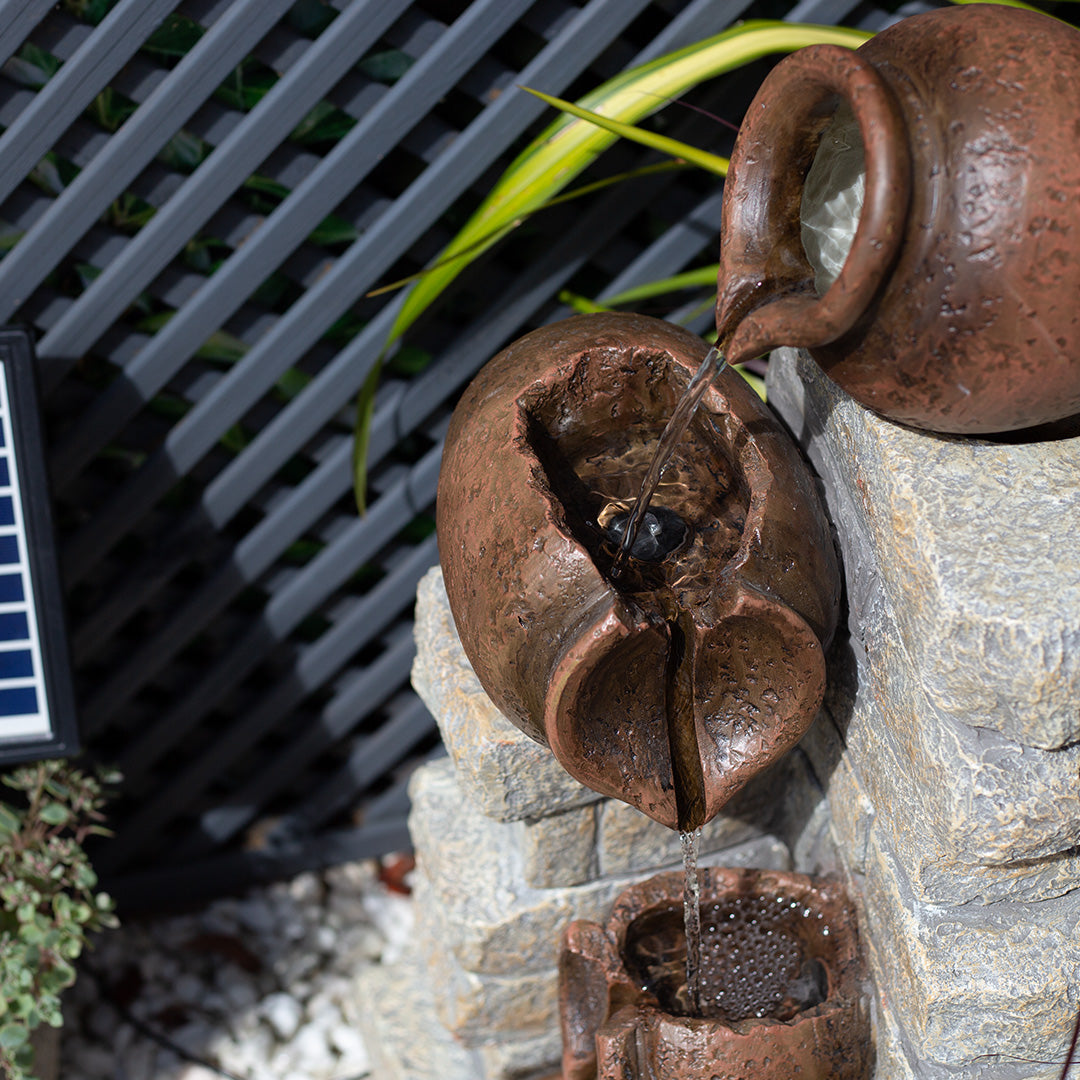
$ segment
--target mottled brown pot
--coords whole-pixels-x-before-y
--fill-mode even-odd
[[[698,338],[665,322],[634,315],[589,315],[566,320],[524,336],[487,364],[461,399],[448,434],[439,487],[438,535],[447,591],[462,644],[485,690],[504,713],[533,738],[549,745],[568,772],[596,791],[622,799],[669,827],[691,827],[711,817],[750,777],[792,746],[812,722],[824,690],[823,644],[835,629],[839,584],[833,543],[812,479],[793,444],[742,378],[728,371],[710,391],[670,465],[654,502],[676,511],[691,528],[687,543],[664,562],[621,578],[617,589],[605,575],[612,554],[595,523],[608,501],[633,499],[656,438],[707,347]],[[680,772],[680,800],[676,800],[674,772]]]
[[[941,9],[902,20],[853,52],[827,45],[808,47],[781,61],[762,85],[740,132],[725,189],[718,323],[733,362],[782,344],[806,346],[825,371],[857,400],[885,416],[925,429],[959,433],[997,432],[1047,423],[1080,411],[1080,31],[1037,13],[990,4]],[[799,213],[803,182],[823,130],[841,99],[851,103],[866,152],[866,197],[857,232],[840,277],[819,299],[800,239]]]
[[[678,1016],[663,1011],[656,996],[644,989],[628,955],[637,919],[663,908],[682,909],[682,873],[663,873],[622,893],[605,927],[585,920],[572,923],[564,934],[559,967],[564,1080],[783,1080],[863,1080],[871,1074],[872,1054],[868,1006],[863,991],[864,974],[853,910],[840,883],[793,873],[759,870],[712,868],[702,871],[701,901],[784,897],[798,902],[797,918],[806,910],[805,952],[828,973],[825,1000],[786,1020],[749,1018],[733,1022]]]

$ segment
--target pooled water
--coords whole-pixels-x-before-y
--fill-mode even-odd
[[[759,1017],[787,1020],[827,999],[828,973],[822,961],[811,955],[810,941],[828,936],[828,928],[820,914],[783,895],[767,894],[736,897],[699,905],[701,944],[696,964],[695,987],[688,985],[689,934],[684,930],[686,915],[674,906],[659,908],[638,917],[628,929],[626,950],[628,965],[641,977],[643,988],[655,994],[666,1011],[676,1015],[718,1018],[730,1022]]]

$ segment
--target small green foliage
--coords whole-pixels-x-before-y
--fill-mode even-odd
[[[90,777],[60,761],[45,761],[22,767],[0,777],[3,784],[16,793],[0,803],[0,1073],[10,1080],[32,1080],[33,1057],[29,1042],[31,1030],[41,1025],[61,1026],[60,993],[75,981],[74,961],[80,956],[89,933],[116,925],[112,901],[106,894],[97,892],[97,878],[81,845],[89,835],[109,835],[102,823],[103,785],[116,781],[116,776]]]

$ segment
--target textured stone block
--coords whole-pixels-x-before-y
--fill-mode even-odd
[[[533,888],[524,881],[522,854],[514,824],[497,822],[480,813],[463,797],[450,762],[444,759],[418,769],[410,788],[413,804],[410,827],[422,873],[429,890],[416,900],[417,918],[438,920],[442,938],[463,968],[471,972],[495,975],[516,975],[554,969],[561,929],[574,918],[602,919],[630,877],[608,878],[566,888]]]
[[[523,859],[523,873],[525,884],[537,888],[557,888],[583,884],[597,875],[596,843],[597,835],[596,806],[603,805],[604,799],[595,806],[569,810],[528,821],[514,823]]]
[[[1080,533],[1080,438],[1044,442],[1002,441],[929,435],[880,419],[858,405],[820,373],[810,359],[791,350],[777,350],[770,363],[769,400],[800,440],[826,484],[829,509],[843,537],[850,601],[857,611],[868,591],[883,591],[896,614],[896,629],[931,706],[960,721],[992,729],[1017,742],[1044,749],[1055,749],[1080,739],[1080,575],[1076,571],[1075,537]]]
[[[558,978],[555,966],[546,971],[495,975],[470,971],[464,968],[443,941],[429,939],[422,936],[420,941],[426,960],[426,973],[434,988],[433,996],[435,1011],[441,1025],[462,1045],[468,1048],[478,1048],[489,1043],[533,1040],[558,1028]]]
[[[989,1080],[993,1077],[1056,1077],[1061,1069],[1032,1063],[1063,1061],[1078,1007],[1077,976],[1080,971],[1080,892],[1037,904],[931,905],[917,898],[901,868],[872,830],[860,912],[872,943],[869,958],[873,978],[907,1043],[917,1051],[920,1060],[914,1071],[921,1077]]]
[[[510,1042],[494,1042],[478,1047],[476,1052],[482,1065],[482,1075],[488,1080],[536,1080],[540,1077],[558,1079],[561,1073],[561,1055],[562,1051],[561,1034],[557,1026],[539,1036]]]
[[[561,810],[593,803],[600,797],[568,775],[547,748],[531,740],[500,713],[483,690],[464,653],[456,631],[443,584],[441,570],[434,568],[419,583],[416,613],[417,656],[412,671],[413,685],[439,724],[444,743],[458,771],[463,791],[485,814],[500,821],[536,818]]]
[[[1080,881],[1080,788],[1075,781],[1080,764],[1080,746],[1054,752],[1022,746],[994,731],[956,723],[927,705],[909,659],[880,619],[870,628],[866,652],[856,645],[860,663],[846,685],[838,663],[824,711],[828,722],[816,724],[802,744],[828,788],[834,824],[850,866],[859,871],[870,820],[884,834],[920,897],[936,903],[977,901],[1049,899],[1077,886]]]
[[[439,1019],[434,999],[439,988],[438,977],[419,948],[409,949],[392,967],[366,967],[359,979],[358,996],[367,1003],[360,1015],[360,1030],[372,1061],[372,1076],[377,1080],[524,1080],[557,1072],[561,1055],[561,1039],[557,1024],[540,1034],[519,1039],[491,1037],[471,1049],[456,1039]]]
[[[424,961],[415,950],[410,950],[391,967],[368,967],[359,978],[357,994],[370,1004],[360,1014],[361,1034],[371,1059],[372,1075],[380,1080],[480,1080],[481,1075],[475,1055],[458,1043],[440,1023],[435,1011],[431,980]]]

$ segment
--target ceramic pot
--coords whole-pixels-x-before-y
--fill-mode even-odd
[[[712,868],[702,871],[701,898],[705,942],[720,961],[705,985],[726,1002],[728,1014],[703,1018],[681,1015],[671,1008],[671,987],[685,978],[685,936],[682,931],[682,873],[664,873],[626,890],[617,900],[606,926],[577,920],[564,932],[559,968],[564,1080],[644,1080],[655,1076],[671,1080],[791,1080],[863,1080],[871,1074],[872,1054],[868,1005],[863,990],[864,973],[853,910],[839,882],[779,871]]]
[[[740,130],[725,188],[717,322],[732,363],[785,344],[806,347],[827,374],[863,405],[908,425],[948,433],[991,433],[1042,424],[1080,413],[1080,31],[1037,13],[990,4],[936,10],[900,21],[853,52],[828,44],[800,50],[781,62],[762,85]],[[854,114],[865,160],[865,193],[857,229],[839,277],[819,297],[799,226],[804,184],[827,125],[841,106]]]
[[[664,475],[654,503],[676,515],[686,529],[676,549],[658,562],[637,564],[615,584],[607,576],[614,550],[601,524],[611,507],[632,501],[664,423],[707,350],[699,338],[665,322],[635,315],[590,315],[570,319],[525,335],[485,366],[464,395],[450,425],[440,478],[437,516],[440,553],[450,605],[466,653],[486,691],[504,714],[535,739],[548,745],[568,772],[596,791],[624,800],[667,826],[693,828],[709,819],[747,780],[790,748],[812,722],[825,688],[824,646],[835,627],[840,582],[832,539],[812,478],[794,445],[739,374],[726,371],[710,391]]]

